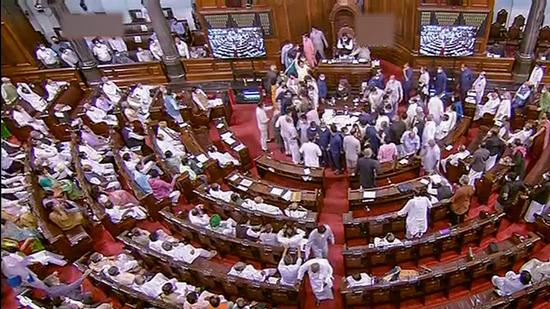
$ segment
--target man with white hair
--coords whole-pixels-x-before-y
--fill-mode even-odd
[[[476,104],[482,103],[481,102],[485,91],[486,83],[486,77],[485,79],[486,72],[482,71],[478,77],[474,82],[471,88],[475,91],[476,95]]]
[[[322,300],[330,300],[334,298],[332,290],[333,282],[333,269],[328,260],[321,258],[315,258],[309,260],[303,264],[300,268],[298,272],[298,279],[300,282],[303,278],[306,272],[308,273],[311,287],[316,299],[316,305],[318,306]]]
[[[487,95],[488,99],[487,103],[483,104],[484,105],[478,104],[476,107],[475,115],[473,120],[475,121],[480,119],[482,118],[484,114],[489,113],[487,114],[495,115],[501,103],[499,95],[494,91],[492,92],[491,92]]]
[[[329,243],[334,245],[335,241],[334,235],[329,225],[325,224],[321,224],[315,229],[310,232],[308,239],[308,243],[306,249],[306,259],[309,255],[309,248],[313,253],[314,258],[328,258],[328,247]]]
[[[516,92],[514,97],[512,101],[512,108],[514,111],[514,109],[523,107],[526,103],[531,94],[531,83],[527,81],[520,86]]]
[[[25,101],[29,103],[34,110],[38,112],[42,112],[46,110],[48,104],[46,100],[33,91],[29,85],[25,83],[17,83],[17,92],[20,97]]]

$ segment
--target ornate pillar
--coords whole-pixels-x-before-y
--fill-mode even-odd
[[[546,7],[547,0],[532,0],[522,40],[519,51],[516,55],[513,71],[513,77],[516,82],[522,82],[526,80],[530,74],[532,63],[535,58],[535,47],[538,39],[539,33],[543,23],[545,7]]]
[[[97,65],[97,62],[87,44],[86,40],[82,37],[77,39],[68,39],[75,52],[79,57],[82,65],[80,69],[85,79],[88,83],[93,82],[99,82],[102,74]],[[64,0],[48,0],[48,5],[54,15],[63,29],[63,20],[64,16],[71,14],[66,5]]]
[[[162,60],[166,68],[166,72],[170,81],[184,80],[184,72],[181,61],[165,17],[160,4],[160,0],[143,0],[143,5],[147,10],[151,20],[152,26],[156,34],[162,50],[163,54]]]

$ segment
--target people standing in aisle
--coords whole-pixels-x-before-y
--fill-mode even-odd
[[[332,169],[334,170],[336,175],[342,174],[342,169],[341,160],[343,152],[343,140],[342,136],[338,131],[336,125],[332,124],[330,127],[331,134],[330,139],[329,146],[330,160]]]
[[[347,169],[350,176],[355,176],[356,173],[358,157],[361,150],[361,145],[359,140],[352,134],[348,132],[344,128],[342,131],[344,132],[343,145],[343,149],[345,156]]]
[[[303,156],[304,160],[304,165],[307,167],[318,167],[320,166],[319,161],[320,157],[322,157],[322,152],[320,148],[317,144],[313,142],[313,138],[310,137],[308,142],[305,143],[300,147],[299,152],[304,155]]]
[[[480,104],[482,101],[486,86],[486,77],[485,79],[486,72],[482,71],[474,82],[472,86],[472,87],[476,94],[476,104]]]
[[[308,237],[308,242],[306,246],[306,258],[309,257],[310,249],[314,258],[328,258],[328,247],[330,243],[334,245],[335,241],[334,235],[329,225],[325,224],[321,224],[315,229],[311,231]]]
[[[373,156],[373,152],[369,147],[363,151],[363,155],[358,161],[357,166],[357,170],[359,174],[361,188],[366,189],[375,187],[375,182],[377,171],[380,165],[378,161],[372,158]]]
[[[310,284],[316,299],[316,306],[319,306],[321,301],[326,300],[330,300],[334,298],[332,289],[333,283],[333,269],[328,260],[320,258],[315,258],[307,261],[300,267],[298,275],[298,280],[302,280],[306,272],[308,273]]]
[[[267,146],[269,133],[269,127],[270,119],[267,113],[273,107],[265,107],[264,102],[258,102],[256,110],[256,116],[257,124],[260,134],[260,143],[262,151],[267,152],[269,151]]]
[[[460,100],[464,100],[466,96],[468,91],[471,89],[474,82],[474,78],[473,74],[471,70],[466,64],[462,64],[461,67],[461,71],[459,79]]]
[[[469,211],[471,198],[474,194],[474,187],[469,184],[469,177],[466,175],[462,175],[459,180],[459,187],[451,198],[451,206],[450,219],[452,224],[456,225],[463,222],[466,214]]]

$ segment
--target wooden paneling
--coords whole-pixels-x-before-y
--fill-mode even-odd
[[[137,83],[152,84],[166,83],[167,79],[160,62],[147,62],[143,63],[128,64],[114,65],[103,65],[99,66],[100,69],[105,77],[106,75],[110,80],[114,81],[117,85],[122,87]]]
[[[76,82],[84,86],[84,83],[80,73],[78,70],[71,68],[47,69],[30,68],[26,69],[20,68],[7,68],[2,70],[2,76],[6,76],[10,78],[14,84],[17,82],[25,82],[37,84],[43,84],[46,79],[50,79],[58,81]]]
[[[235,60],[237,61],[222,60],[210,58],[200,59],[182,60],[186,73],[186,79],[190,81],[203,81],[226,80],[232,80],[233,76],[231,68],[231,61],[233,64],[235,69],[240,70],[251,70],[253,66],[255,71],[263,73],[268,69],[270,65],[276,63],[277,59],[260,59],[251,61],[249,60]]]
[[[512,80],[512,71],[514,60],[513,58],[492,58],[477,56],[458,58],[425,57],[424,57],[418,56],[414,58],[414,67],[425,66],[432,68],[438,65],[443,66],[447,71],[448,76],[454,67],[455,77],[459,73],[461,64],[465,63],[476,73],[483,71],[487,71],[487,78],[492,81],[499,82],[506,82]]]

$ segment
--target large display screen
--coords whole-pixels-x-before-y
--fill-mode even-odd
[[[469,26],[451,26],[429,25],[423,25],[421,29],[420,40],[420,54],[427,56],[454,57],[470,56],[474,54],[476,36],[477,34],[477,27]]]
[[[264,43],[263,32],[261,28],[257,27],[244,27],[242,28],[210,29],[208,29],[208,35],[213,54],[215,58],[230,59],[253,58],[257,58],[266,56],[266,52]]]

